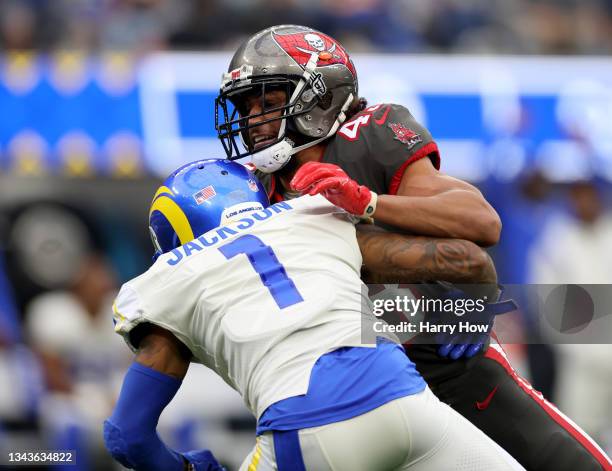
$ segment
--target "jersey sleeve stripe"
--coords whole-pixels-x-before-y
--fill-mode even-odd
[[[435,168],[439,170],[440,166],[440,162],[439,151],[436,142],[430,142],[413,154],[410,157],[395,173],[392,178],[389,186],[388,195],[396,195],[405,172],[408,166],[416,161],[428,156],[432,155],[432,162]]]
[[[257,471],[257,469],[261,456],[261,451],[259,443],[259,439],[257,439],[256,448],[252,458],[251,462],[248,467],[248,471]]]
[[[117,306],[116,307],[116,302],[117,301],[113,302],[112,309],[114,313],[121,321],[125,321],[126,319],[126,317],[119,312]]]

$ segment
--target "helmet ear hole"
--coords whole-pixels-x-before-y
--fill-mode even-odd
[[[327,110],[331,106],[333,97],[333,93],[329,90],[327,90],[325,94],[321,97],[318,105],[324,110]]]

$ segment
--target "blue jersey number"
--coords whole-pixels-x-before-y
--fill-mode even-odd
[[[303,301],[303,299],[292,280],[288,276],[283,266],[279,261],[271,247],[267,246],[258,238],[252,235],[244,235],[225,245],[219,248],[222,253],[228,260],[239,254],[245,254],[248,258],[251,264],[263,283],[267,288],[280,309],[288,307]]]

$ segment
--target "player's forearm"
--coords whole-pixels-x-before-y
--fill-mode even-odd
[[[133,333],[138,339],[136,343],[139,349],[134,362],[126,375],[120,395],[112,415],[104,424],[104,437],[107,448],[113,457],[125,466],[138,470],[182,470],[185,466],[185,460],[182,455],[168,448],[159,438],[156,431],[157,424],[161,413],[177,392],[186,373],[189,363],[189,355],[185,348],[170,332],[153,325],[142,325]]]
[[[429,196],[405,196],[379,195],[374,218],[384,223],[420,235],[468,240],[482,246],[491,246],[498,242],[501,230],[501,221],[495,210],[490,206],[482,196],[473,192],[464,190],[453,190]]]
[[[155,432],[161,413],[179,389],[181,381],[134,362],[126,374],[119,398],[112,415],[104,423],[104,438],[106,446],[111,455],[124,466],[137,470],[183,470],[185,461],[181,455],[166,447]]]
[[[357,225],[357,236],[366,269],[366,274],[370,277],[370,281],[414,283],[432,281],[445,281],[455,283],[466,283],[495,284],[497,280],[494,264],[486,252],[475,244],[465,240],[424,237],[382,232],[373,226]]]

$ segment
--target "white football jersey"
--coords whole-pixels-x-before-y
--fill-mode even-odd
[[[169,330],[190,349],[196,361],[210,367],[242,395],[247,405],[257,418],[272,403],[307,392],[311,369],[321,355],[344,346],[364,346],[361,341],[362,305],[370,305],[360,278],[362,259],[351,217],[321,196],[305,196],[286,202],[282,202],[260,211],[246,213],[242,219],[215,229],[159,258],[148,271],[124,285],[114,304],[115,328],[130,344],[129,332],[139,323],[148,322]]]

